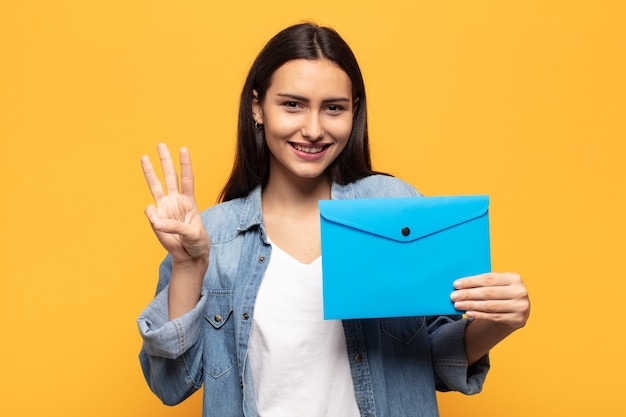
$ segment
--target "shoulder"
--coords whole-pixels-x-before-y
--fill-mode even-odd
[[[242,215],[245,205],[245,198],[240,198],[220,203],[206,209],[200,213],[204,225],[211,239],[212,244],[221,241],[231,240],[237,233],[241,226],[242,220]]]
[[[202,218],[206,228],[213,242],[219,237],[224,237],[225,240],[230,239],[238,233],[258,226],[262,224],[261,201],[261,186],[258,186],[245,197],[238,198],[217,204],[202,212]]]
[[[421,196],[418,190],[410,184],[398,178],[389,175],[375,174],[358,180],[344,186],[337,186],[335,190],[336,198],[381,198],[404,197],[412,197]]]
[[[245,198],[239,198],[223,202],[218,203],[202,211],[202,215],[203,219],[212,216],[217,216],[221,217],[223,216],[237,218],[239,217],[239,213],[245,202]]]

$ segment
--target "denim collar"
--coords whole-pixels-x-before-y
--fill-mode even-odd
[[[241,213],[239,225],[237,229],[240,232],[246,231],[250,228],[263,225],[262,210],[262,189],[261,185],[259,185],[251,191],[246,197],[244,197],[242,202],[243,206]]]

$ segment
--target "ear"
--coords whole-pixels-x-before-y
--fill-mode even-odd
[[[259,124],[263,124],[263,120],[262,107],[260,102],[258,98],[258,94],[256,90],[253,90],[252,109],[251,108],[254,121]]]

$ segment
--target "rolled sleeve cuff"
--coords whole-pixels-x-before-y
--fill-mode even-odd
[[[480,392],[490,367],[489,356],[486,355],[470,366],[467,361],[464,343],[464,333],[469,320],[464,319],[447,324],[439,329],[436,336],[431,340],[432,346],[434,372],[437,378],[437,389],[441,391],[457,391],[467,394],[475,394]]]
[[[140,315],[137,321],[140,333],[143,339],[143,349],[150,355],[171,359],[177,358],[183,354],[198,341],[202,328],[201,324],[206,298],[203,294],[197,305],[191,310],[180,317],[169,321],[168,315],[168,286],[161,291]]]

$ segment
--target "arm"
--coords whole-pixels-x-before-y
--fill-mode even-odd
[[[159,283],[156,297],[140,315],[138,325],[143,341],[140,362],[149,386],[162,401],[171,405],[180,402],[201,386],[202,344],[199,340],[202,330],[202,319],[205,299],[201,297],[202,284],[208,265],[210,242],[196,206],[193,190],[193,177],[189,152],[183,148],[180,153],[181,171],[181,186],[180,191],[177,175],[167,147],[161,144],[158,149],[167,190],[166,194],[147,156],[141,158],[143,172],[156,203],[147,207],[145,212],[156,236],[169,254],[161,266]]]
[[[472,364],[488,353],[491,348],[516,330],[526,325],[530,312],[530,303],[527,290],[518,274],[510,273],[488,273],[455,281],[455,290],[451,296],[456,308],[460,310],[465,310],[467,317],[474,319],[466,327],[464,337],[466,354],[468,363]]]
[[[172,257],[172,272],[169,290],[169,318],[173,319],[191,310],[199,302],[203,278],[208,266],[208,258],[210,247],[210,240],[203,225],[195,200],[193,174],[189,152],[185,147],[180,150],[181,179],[180,190],[176,171],[168,149],[164,144],[159,144],[158,149],[167,190],[166,194],[154,170],[149,157],[143,155],[141,162],[145,177],[156,204],[148,205],[145,212],[158,239]]]
[[[201,335],[203,331],[203,316],[207,297],[203,297],[194,309],[180,317],[170,320],[167,313],[168,309],[169,278],[171,270],[169,255],[162,264],[159,285],[159,291],[154,299],[141,313],[137,321],[138,326],[143,342],[139,357],[141,366],[146,380],[150,388],[165,404],[173,405],[182,401],[198,389],[202,383],[202,364],[203,344],[201,340]]]

